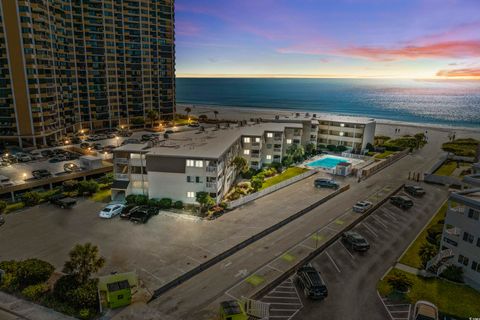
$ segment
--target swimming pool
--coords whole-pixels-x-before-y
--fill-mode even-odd
[[[350,159],[345,158],[341,157],[333,156],[327,155],[329,156],[324,156],[319,159],[313,161],[306,164],[306,166],[314,168],[332,169],[336,167],[338,163],[345,162],[351,162]]]

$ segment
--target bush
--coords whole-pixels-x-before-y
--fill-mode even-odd
[[[126,197],[125,199],[127,204],[132,204],[132,205],[136,203],[136,195],[132,194],[131,194],[127,196]]]
[[[7,203],[5,201],[1,200],[0,201],[0,214],[2,214],[5,210],[7,206]]]
[[[318,144],[317,146],[317,150],[321,150],[326,149],[326,145],[324,144]]]
[[[149,207],[153,207],[158,208],[159,206],[159,200],[157,199],[149,199],[147,203],[147,204]]]
[[[366,145],[366,149],[370,152],[374,152],[375,151],[375,147],[370,143],[367,143]]]
[[[251,168],[245,172],[242,172],[241,174],[242,178],[247,179],[251,179],[256,173],[257,175],[257,170]]]
[[[99,185],[96,181],[92,180],[87,180],[89,181],[83,181],[79,182],[78,187],[78,191],[80,195],[86,194],[91,195],[99,191]]]
[[[278,173],[282,172],[283,168],[282,164],[279,162],[273,162],[268,166],[271,168],[275,169],[277,173]]]
[[[25,203],[23,202],[18,202],[16,203],[12,203],[14,204],[7,205],[7,207],[5,211],[5,213],[7,213],[15,211],[21,209],[25,207]]]
[[[285,155],[287,156],[284,156],[282,160],[282,164],[284,167],[288,167],[292,165],[294,160],[293,161],[293,157],[289,155]]]
[[[168,198],[162,198],[159,202],[159,208],[162,209],[170,209],[172,206],[172,199]]]
[[[62,183],[63,189],[64,191],[69,192],[77,190],[79,184],[77,180],[67,180]]]
[[[84,308],[79,311],[79,315],[81,319],[89,319],[93,316],[91,316],[91,311],[88,309]]]
[[[264,179],[258,175],[256,176],[254,176],[251,181],[251,185],[254,191],[257,191],[262,187]]]
[[[174,208],[177,209],[183,209],[183,205],[184,206],[182,201],[175,201],[173,205]]]
[[[29,286],[41,283],[47,281],[50,277],[55,269],[51,264],[45,261],[37,259],[28,259],[18,263],[18,267],[15,275],[17,279],[19,286],[23,288]]]
[[[458,266],[450,265],[452,266],[448,266],[441,274],[441,278],[442,277],[451,281],[461,283],[463,282],[463,268]]]
[[[427,241],[433,245],[438,246],[440,245],[440,240],[439,236],[441,236],[443,232],[443,224],[437,224],[427,229]]]
[[[277,174],[277,172],[275,168],[271,167],[272,168],[264,169],[263,172],[263,176],[266,177],[271,177]]]
[[[341,153],[342,152],[346,151],[347,149],[348,148],[342,145],[338,145],[336,148],[336,151]]]
[[[240,193],[239,193],[235,191],[235,192],[230,193],[227,198],[231,201],[239,199],[241,197]]]
[[[69,293],[79,286],[77,279],[74,275],[64,275],[57,280],[54,285],[53,292],[53,296],[58,300],[63,302],[67,302]]]
[[[107,173],[106,175],[102,176],[99,180],[100,183],[107,184],[112,184],[114,180],[114,176],[113,173]]]
[[[78,309],[92,309],[96,310],[98,306],[98,301],[97,280],[95,279],[90,279],[87,283],[76,288],[68,293],[68,301]]]
[[[148,197],[145,195],[136,195],[135,198],[135,204],[140,206],[141,205],[147,205],[148,203]]]
[[[336,150],[336,145],[332,145],[330,144],[326,146],[327,150],[331,152],[337,151]]]
[[[409,288],[413,285],[411,281],[407,276],[402,273],[396,272],[395,273],[395,269],[388,277],[387,275],[387,283],[395,290],[402,293],[407,292]]]
[[[35,301],[39,300],[49,289],[48,285],[44,283],[38,283],[40,284],[31,285],[27,287],[22,290],[22,295],[26,297],[26,298],[30,300]]]
[[[218,205],[224,209],[227,209],[228,208],[228,204],[226,202],[222,202]]]
[[[22,195],[22,200],[25,204],[27,206],[34,206],[38,204],[40,202],[41,198],[39,193],[37,192],[32,191],[30,192],[26,192],[26,193]]]

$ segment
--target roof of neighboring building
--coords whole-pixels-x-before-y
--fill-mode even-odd
[[[468,206],[475,209],[480,210],[480,188],[476,188],[474,189],[469,189],[464,191],[456,192],[455,192],[450,195],[450,199]]]
[[[465,176],[463,179],[464,182],[468,184],[473,186],[480,187],[480,173],[478,174],[474,174]]]
[[[282,132],[287,128],[303,128],[302,123],[282,123],[268,122],[256,124],[250,123],[244,126],[231,125],[226,128],[224,124],[221,129],[213,128],[208,128],[203,131],[199,130],[193,131],[184,131],[170,134],[168,139],[163,140],[154,146],[148,149],[148,144],[138,145],[125,145],[116,149],[115,152],[120,151],[128,151],[132,152],[139,151],[148,151],[148,155],[157,155],[177,157],[186,157],[216,159],[220,157],[232,144],[243,136],[262,136],[266,132]]]
[[[114,180],[111,186],[111,189],[115,189],[126,190],[128,188],[130,181],[118,180]]]

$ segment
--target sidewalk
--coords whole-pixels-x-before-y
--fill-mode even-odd
[[[395,264],[395,268],[399,269],[406,272],[419,276],[427,278],[434,277],[436,276],[432,273],[425,270],[421,270],[399,263]]]
[[[38,320],[75,320],[75,318],[65,315],[39,305],[16,297],[2,292],[0,292],[0,309],[6,312],[19,319]]]

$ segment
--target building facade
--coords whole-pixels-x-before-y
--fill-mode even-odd
[[[82,129],[99,130],[144,122],[147,110],[157,110],[161,119],[172,119],[175,111],[174,0],[0,0],[0,84],[0,139],[10,140],[22,146],[38,146],[59,138],[64,134]]]

